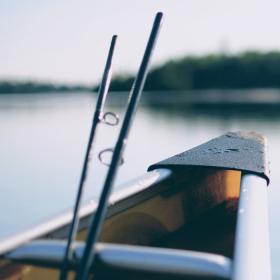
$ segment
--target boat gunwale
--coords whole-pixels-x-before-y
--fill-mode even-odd
[[[158,169],[146,173],[132,181],[121,186],[121,189],[111,196],[109,206],[107,217],[109,217],[120,211],[122,211],[130,204],[135,203],[135,199],[139,199],[143,200],[163,190],[160,188],[156,188],[156,186],[160,186],[162,181],[166,180],[172,176],[172,171],[168,169]],[[6,238],[0,239],[0,256],[33,239],[44,238],[59,238],[57,239],[64,238],[72,218],[72,208],[35,224],[31,225],[17,233],[15,233]],[[79,227],[79,231],[86,228],[90,221],[91,215],[95,210],[97,206],[96,202],[90,201],[85,203],[82,207],[79,215],[80,219]],[[149,192],[150,187],[153,187],[151,192]],[[124,204],[120,207],[118,204]],[[143,197],[143,192],[145,193]]]

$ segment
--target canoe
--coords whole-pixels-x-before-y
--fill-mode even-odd
[[[101,237],[96,247],[96,257],[92,267],[94,279],[223,279],[244,280],[271,279],[271,272],[267,204],[267,187],[269,183],[269,176],[266,141],[263,136],[253,132],[231,132],[211,140],[192,149],[150,166],[147,173],[128,183],[111,196],[106,219],[103,225]],[[0,279],[57,279],[62,263],[66,245],[66,239],[73,212],[69,211],[0,241]],[[70,267],[73,275],[81,259],[86,234],[92,215],[97,207],[96,203],[87,203],[81,208],[78,239],[75,243],[73,257]]]

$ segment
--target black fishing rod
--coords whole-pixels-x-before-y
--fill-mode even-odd
[[[77,273],[75,279],[78,280],[86,280],[87,278],[95,257],[95,245],[100,235],[101,227],[105,217],[109,198],[116,175],[117,170],[122,158],[123,153],[127,140],[132,121],[136,111],[137,106],[139,102],[147,74],[148,67],[153,49],[155,45],[157,37],[160,27],[163,15],[162,13],[157,13],[142,61],[131,91],[127,108],[124,119],[113,153],[112,158],[105,181],[97,209],[93,217],[89,228],[84,250],[80,264],[79,264]]]
[[[103,113],[104,107],[106,100],[110,83],[111,77],[111,68],[115,45],[116,43],[117,37],[115,34],[112,38],[108,55],[102,79],[99,89],[98,97],[94,114],[86,151],[83,164],[78,190],[75,203],[73,216],[69,230],[66,248],[60,274],[60,280],[63,280],[67,279],[69,264],[69,262],[72,258],[72,246],[73,242],[76,238],[79,220],[79,211],[81,203],[84,187],[87,175],[89,161],[95,136],[99,122],[103,122],[109,125],[117,125],[118,121],[118,116],[111,112]],[[113,116],[113,122],[111,119]]]

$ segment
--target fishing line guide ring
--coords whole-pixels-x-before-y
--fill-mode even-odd
[[[114,149],[112,148],[107,148],[99,152],[98,157],[99,161],[104,165],[106,166],[110,166],[110,162],[107,162],[104,158],[104,154],[108,153],[112,153],[113,155]],[[120,160],[119,164],[120,166],[124,164],[124,160],[123,156]]]
[[[112,112],[108,112],[104,113],[100,118],[100,121],[105,124],[112,126],[114,126],[118,125],[119,121],[119,117],[116,113]]]

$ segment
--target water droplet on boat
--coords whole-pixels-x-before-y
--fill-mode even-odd
[[[235,148],[229,148],[227,149],[228,151],[239,152],[239,149]]]
[[[177,160],[182,160],[186,157],[185,156],[184,154],[180,154],[178,155],[177,156]]]

